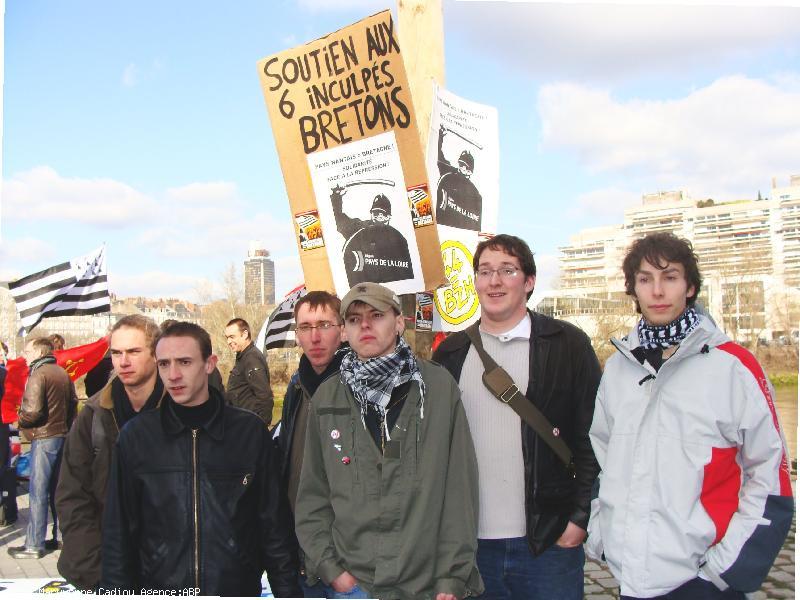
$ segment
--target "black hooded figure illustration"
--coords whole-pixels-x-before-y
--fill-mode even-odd
[[[457,167],[453,166],[445,157],[442,148],[444,136],[448,133],[444,127],[440,125],[438,141],[438,158],[437,163],[440,174],[437,190],[436,222],[441,225],[476,231],[481,231],[482,197],[474,184],[470,179],[474,170],[474,157],[469,151],[465,150],[460,154]]]
[[[377,194],[373,200],[370,212],[371,220],[364,220],[347,216],[343,211],[343,197],[347,190],[339,185],[333,188],[330,196],[337,229],[345,238],[343,258],[349,286],[365,282],[385,283],[414,278],[407,241],[400,232],[389,224],[391,217],[391,202],[385,194]]]

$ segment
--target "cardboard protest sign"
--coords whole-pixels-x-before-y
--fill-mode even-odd
[[[391,13],[387,10],[302,46],[275,54],[258,62],[258,68],[292,212],[307,289],[325,289],[344,293],[351,282],[370,276],[382,277],[386,285],[399,294],[434,289],[445,282],[437,231],[431,215],[427,172],[417,130],[412,101]],[[375,204],[391,210],[391,225],[396,232],[394,252],[377,252],[374,247],[363,247],[379,230],[370,230]],[[343,227],[341,215],[362,221],[362,227],[356,231]],[[408,272],[388,268],[407,261]],[[391,132],[391,141],[370,139]],[[369,182],[373,180],[390,180],[394,185]],[[374,260],[381,269],[369,271]],[[380,147],[391,146],[378,157]],[[347,193],[333,194],[338,186]]]
[[[427,163],[432,199],[441,245],[441,252],[449,285],[434,291],[435,309],[433,329],[437,331],[453,331],[463,329],[479,318],[480,312],[478,298],[475,290],[472,260],[474,250],[481,238],[488,238],[496,232],[499,201],[499,141],[497,112],[495,108],[465,100],[435,85],[434,103],[431,118],[431,127],[427,152]]]

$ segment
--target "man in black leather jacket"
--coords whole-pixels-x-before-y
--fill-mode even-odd
[[[151,590],[189,590],[198,595],[259,596],[261,591],[261,573],[266,569],[273,593],[278,597],[299,597],[297,554],[286,501],[279,488],[270,437],[262,421],[251,412],[226,405],[221,394],[207,383],[216,363],[208,333],[197,325],[180,321],[163,331],[156,347],[157,368],[168,393],[158,410],[142,414],[121,430],[112,466],[104,518],[101,592],[131,590],[142,595]]]
[[[583,597],[583,547],[589,516],[591,489],[599,470],[588,436],[601,370],[587,335],[573,325],[526,309],[534,287],[536,268],[530,248],[521,238],[500,234],[479,244],[474,255],[475,285],[481,306],[480,336],[486,352],[511,375],[518,389],[548,418],[554,435],[562,438],[574,455],[574,473],[565,466],[548,444],[508,406],[493,396],[480,379],[485,369],[465,332],[454,333],[439,346],[433,356],[458,381],[478,457],[480,489],[480,513],[477,561],[488,599],[545,598],[576,600]],[[511,571],[503,565],[513,564]]]
[[[236,354],[235,364],[229,375],[225,394],[227,402],[234,406],[247,409],[257,414],[269,428],[272,419],[273,401],[273,394],[270,383],[269,371],[265,356],[255,345],[252,339],[250,326],[244,319],[236,318],[228,322],[224,331],[228,345]]]

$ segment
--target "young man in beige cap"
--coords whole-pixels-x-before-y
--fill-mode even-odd
[[[397,295],[387,288],[371,282],[355,285],[342,300],[341,312],[351,350],[342,360],[340,371],[321,384],[313,397],[306,436],[304,458],[296,506],[296,533],[305,554],[306,573],[310,584],[321,578],[328,598],[430,598],[454,600],[483,592],[475,560],[477,529],[477,467],[473,445],[457,385],[443,368],[416,358],[401,336],[405,325]]]

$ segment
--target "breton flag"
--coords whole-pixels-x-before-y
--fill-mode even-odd
[[[255,342],[256,347],[264,351],[270,349],[296,347],[294,312],[294,307],[298,300],[306,294],[306,286],[302,284],[290,292],[271,314],[260,331]]]
[[[45,317],[95,314],[110,311],[110,299],[108,289],[104,245],[91,253],[22,278],[7,285],[16,303],[17,309],[24,333],[28,333]]]

